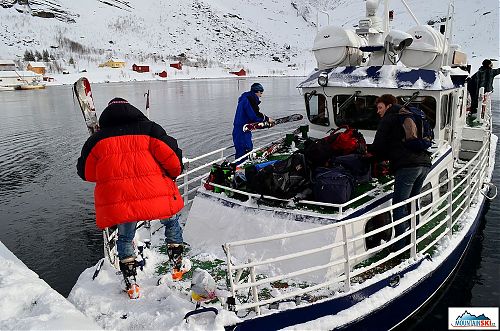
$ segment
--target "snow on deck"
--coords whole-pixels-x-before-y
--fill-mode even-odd
[[[71,330],[77,329],[94,330],[102,329],[91,319],[87,317],[79,311],[65,298],[54,290],[34,272],[30,269],[0,242],[0,285],[0,330],[54,330],[58,329]]]
[[[144,250],[146,259],[146,265],[142,271],[138,269],[137,281],[140,286],[141,297],[135,300],[129,299],[125,292],[121,273],[117,270],[106,260],[96,279],[92,280],[96,266],[86,269],[79,277],[68,298],[74,305],[88,316],[94,319],[103,329],[125,330],[223,330],[225,324],[231,324],[239,320],[232,312],[223,311],[219,303],[210,306],[216,307],[220,312],[216,318],[213,313],[206,313],[195,316],[189,318],[189,324],[184,319],[185,314],[195,309],[195,303],[191,301],[190,288],[190,278],[176,282],[170,281],[158,286],[157,282],[160,277],[157,271],[158,266],[168,260],[167,255],[160,253],[159,248],[163,243],[163,231],[159,230],[152,238],[152,249]],[[138,232],[139,239],[149,237],[141,228]]]

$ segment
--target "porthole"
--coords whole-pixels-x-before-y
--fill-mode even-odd
[[[432,203],[433,201],[433,199],[432,192],[429,193],[420,198],[420,207],[424,207]],[[422,188],[421,192],[424,192],[429,190],[432,188],[432,184],[429,182]]]
[[[365,226],[365,233],[367,233],[382,227],[391,223],[392,221],[390,212],[385,212],[387,213],[380,214],[368,220]],[[383,242],[381,241],[387,242],[391,239],[392,235],[392,227],[385,230],[375,234],[371,236],[366,237],[365,241],[366,245],[366,249],[370,249],[378,246]]]
[[[449,176],[448,175],[448,170],[446,169],[440,173],[439,178],[439,183],[440,185],[443,183],[448,180]],[[439,191],[439,193],[440,197],[447,193],[449,190],[450,183],[448,182],[446,185],[440,186]]]

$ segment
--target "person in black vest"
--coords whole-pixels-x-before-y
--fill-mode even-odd
[[[482,65],[474,75],[470,79],[468,82],[467,88],[470,94],[471,100],[471,114],[477,113],[479,88],[484,87],[484,93],[493,92],[493,83],[494,77],[500,74],[500,68],[492,69],[493,65],[491,59],[486,59],[482,61]]]
[[[407,147],[404,142],[408,139],[409,132],[418,132],[416,127],[411,128],[403,127],[401,119],[401,112],[406,111],[403,107],[397,103],[397,99],[393,95],[385,94],[376,99],[377,112],[381,119],[377,129],[373,143],[368,146],[368,150],[377,158],[381,160],[389,160],[391,171],[395,177],[393,197],[392,201],[393,205],[415,196],[420,193],[425,179],[430,170],[431,162],[430,153],[424,150],[420,151],[415,151]],[[409,204],[394,209],[393,214],[393,220],[395,221],[408,215]],[[395,236],[400,235],[410,227],[410,222],[407,221],[395,226]],[[400,240],[391,247],[392,252],[398,250],[408,244],[410,240],[408,235],[404,240]]]

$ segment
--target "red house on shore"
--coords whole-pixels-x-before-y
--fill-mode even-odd
[[[132,70],[141,73],[146,72],[150,72],[149,65],[141,64],[133,64],[132,66]]]
[[[182,64],[180,61],[176,63],[172,63],[171,62],[170,67],[180,70],[182,70]]]
[[[168,75],[166,71],[165,70],[159,73],[157,73],[155,74],[162,78],[167,78]]]
[[[228,73],[233,74],[237,76],[246,76],[246,71],[244,69],[240,69],[240,70],[236,72],[237,71],[232,71]]]

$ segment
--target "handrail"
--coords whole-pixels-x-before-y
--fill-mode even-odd
[[[224,156],[224,151],[230,150],[234,148],[234,145],[224,147],[193,158],[184,158],[183,161],[185,171],[180,175],[176,179],[179,189],[184,189],[182,195],[184,202],[185,208],[189,206],[193,199],[189,199],[189,195],[198,190],[199,186],[189,189],[189,185],[196,182],[205,177],[205,173],[189,180],[190,175],[208,168],[214,163],[222,161],[235,154],[234,153],[228,156]],[[115,244],[114,247],[110,247],[110,243],[116,240],[118,234],[117,229],[110,231],[108,227],[103,231],[104,245],[104,254],[115,268],[118,268],[117,250]],[[254,142],[275,136],[284,134],[289,131],[279,131],[268,134],[264,134],[253,138]],[[197,161],[208,158],[214,155],[219,155],[221,156],[195,168],[189,169],[190,165]],[[138,221],[136,228],[139,228],[143,225],[144,221]],[[246,154],[244,157],[256,150],[263,148],[266,145],[263,145]]]

